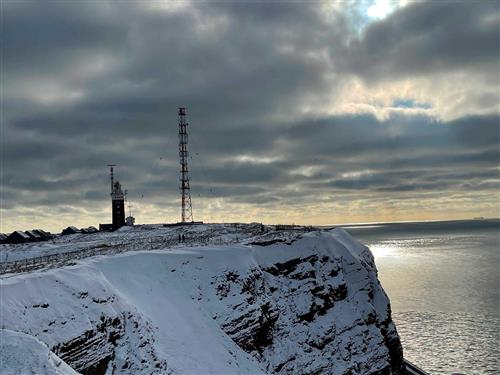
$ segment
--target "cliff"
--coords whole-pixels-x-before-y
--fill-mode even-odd
[[[236,373],[315,374],[401,374],[403,365],[401,344],[391,317],[389,301],[378,281],[376,268],[370,251],[340,229],[287,236],[272,234],[240,238],[239,244],[129,252],[121,255],[94,257],[63,268],[3,278],[1,284],[2,303],[0,307],[2,352],[10,331],[21,332],[46,345],[54,355],[78,372],[85,374],[232,374]],[[5,360],[0,366],[12,366]],[[0,367],[1,374],[10,369]]]

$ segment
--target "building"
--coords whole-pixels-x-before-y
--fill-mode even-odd
[[[32,232],[34,232],[38,234],[45,240],[53,239],[55,237],[49,232],[47,232],[41,229],[33,229]]]
[[[64,235],[68,235],[72,234],[81,233],[81,231],[77,228],[73,226],[70,226],[63,230],[61,234]]]
[[[0,243],[10,243],[14,244],[19,243],[33,242],[44,241],[50,239],[54,237],[53,235],[40,229],[35,229],[27,231],[14,231],[8,236],[0,234]]]
[[[127,194],[127,190],[123,191],[120,182],[114,180],[114,164],[109,164],[110,170],[111,194],[110,192],[112,203],[112,224],[99,224],[99,231],[113,231],[125,225],[125,198]]]
[[[30,236],[27,234],[21,231],[14,231],[9,235],[5,241],[6,243],[10,243],[12,244],[30,242],[31,240]]]
[[[111,224],[99,224],[99,231],[104,232],[109,232],[113,231],[113,225]]]
[[[125,206],[124,202],[125,196],[122,190],[121,185],[119,181],[115,181],[113,185],[113,190],[111,194],[112,200],[112,219],[113,231],[125,225]]]
[[[93,227],[94,226],[90,226],[86,228],[82,228],[81,231],[81,233],[85,234],[89,234],[98,232],[97,228]]]
[[[126,225],[129,226],[134,226],[135,220],[135,218],[131,216],[128,216],[126,219]]]
[[[39,234],[33,231],[25,231],[26,234],[30,237],[30,241],[32,242],[41,241],[45,239]]]

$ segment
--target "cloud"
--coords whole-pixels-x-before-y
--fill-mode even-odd
[[[496,77],[499,55],[499,47],[500,40],[499,31],[498,3],[490,1],[460,2],[443,0],[431,2],[415,2],[398,10],[382,21],[374,22],[364,30],[361,38],[353,40],[338,60],[344,70],[353,72],[369,81],[374,81],[391,77],[392,79],[409,76],[434,74],[456,70],[471,70],[478,73],[479,68],[492,77]]]
[[[382,119],[391,110],[395,99],[425,104],[422,111],[444,120],[451,120],[473,114],[490,114],[499,112],[498,102],[500,82],[498,63],[500,56],[500,19],[498,15],[498,4],[490,1],[462,2],[448,1],[419,1],[400,8],[382,20],[374,22],[365,27],[360,35],[349,39],[346,43],[331,45],[330,52],[335,69],[351,79],[346,81],[346,93],[336,105],[343,111],[370,111]]]
[[[401,218],[397,207],[420,206],[407,214],[436,218],[435,199],[453,197],[449,215],[468,215],[473,205],[481,216],[494,212],[489,198],[498,178],[498,78],[492,74],[498,67],[498,21],[489,2],[477,4],[441,2],[413,3],[365,26],[360,35],[352,5],[337,5],[331,9],[316,3],[280,3],[194,2],[172,7],[162,3],[93,1],[32,3],[27,1],[4,3],[2,16],[4,64],[2,142],[2,231],[29,226],[37,214],[54,231],[63,222],[87,225],[108,219],[107,163],[117,163],[116,175],[129,191],[139,221],[154,222],[177,219],[178,180],[176,107],[183,105],[188,107],[190,161],[195,217],[213,220],[247,220],[313,222],[355,221],[380,211]]]

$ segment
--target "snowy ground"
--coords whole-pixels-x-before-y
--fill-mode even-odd
[[[244,242],[271,232],[271,227],[258,224],[205,224],[201,225],[175,226],[167,227],[160,225],[141,225],[133,227],[123,227],[115,232],[101,232],[89,234],[76,234],[64,236],[59,236],[52,240],[48,241],[20,244],[0,244],[0,262],[9,262],[48,255],[102,247],[111,248],[117,252],[136,250],[159,249],[176,246],[200,246],[212,244],[227,244]],[[290,232],[272,232],[273,238],[280,236],[291,236]],[[179,237],[183,233],[185,237],[184,243],[179,243]]]
[[[378,281],[371,253],[342,230],[306,232],[275,232],[257,225],[220,225],[188,226],[188,228],[141,227],[117,232],[62,237],[50,244],[8,247],[9,257],[36,256],[54,251],[71,251],[89,246],[107,246],[123,254],[87,258],[65,267],[2,277],[0,283],[1,352],[0,373],[14,373],[21,368],[11,344],[13,332],[23,338],[19,347],[37,346],[35,360],[50,369],[53,363],[65,362],[75,370],[105,374],[246,374],[270,373],[291,374],[299,373],[334,374],[354,373],[364,374],[397,372],[401,357],[399,340],[390,316],[389,302]],[[177,237],[182,230],[188,244],[177,244]]]
[[[36,374],[37,375],[78,375],[75,371],[52,352],[49,349],[44,343],[32,336],[20,332],[16,332],[8,330],[0,330],[1,343],[0,344],[1,349],[0,354],[0,374],[5,375]]]

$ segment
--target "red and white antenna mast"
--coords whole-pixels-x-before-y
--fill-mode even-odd
[[[186,109],[180,106],[178,112],[179,136],[179,153],[181,169],[180,183],[181,182],[180,188],[182,196],[181,199],[181,223],[193,222],[192,207],[190,189],[190,182],[188,174],[188,158],[189,154],[187,150],[188,137],[187,130],[188,123],[186,121]]]

